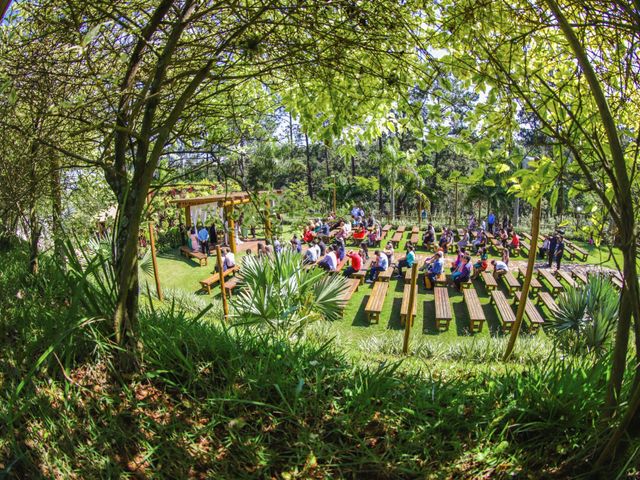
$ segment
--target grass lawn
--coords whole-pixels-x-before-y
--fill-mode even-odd
[[[403,328],[400,324],[399,319],[404,283],[403,279],[394,279],[390,283],[379,324],[369,324],[364,311],[372,286],[364,283],[354,295],[346,308],[342,319],[332,323],[327,329],[329,335],[335,336],[357,356],[363,355],[362,344],[376,337],[393,337],[400,338],[403,334]],[[447,332],[438,332],[435,327],[435,309],[433,291],[427,291],[419,278],[418,285],[417,314],[412,332],[412,340],[419,337],[430,338],[442,342],[465,339],[486,338],[490,335],[501,336],[500,320],[494,307],[489,303],[490,297],[481,279],[474,281],[474,287],[477,291],[487,320],[480,333],[470,334],[468,330],[468,315],[462,294],[449,287],[448,291],[454,317]],[[210,257],[208,266],[200,267],[197,262],[180,256],[177,249],[158,255],[158,262],[162,284],[166,288],[176,288],[199,294],[199,281],[211,274],[215,264],[215,257]],[[589,252],[588,263],[612,268],[616,266],[606,247],[600,249],[576,242]],[[404,238],[396,252],[396,257],[401,256],[409,234],[405,234]],[[287,241],[293,233],[289,227],[281,237]],[[431,254],[420,247],[416,254],[423,257]],[[620,252],[616,250],[613,255],[620,262]],[[213,298],[219,297],[219,289],[214,289]],[[526,261],[525,257],[521,256],[511,261]],[[507,295],[507,290],[501,282],[500,287]],[[545,317],[549,313],[542,309],[542,313]],[[243,254],[237,254],[239,260]]]

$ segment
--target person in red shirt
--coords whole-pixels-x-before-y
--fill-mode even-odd
[[[350,266],[346,268],[344,273],[345,277],[350,277],[350,275],[357,272],[361,270],[362,266],[362,259],[357,251],[348,251],[347,255],[350,259]]]
[[[512,235],[510,247],[512,248],[510,249],[518,249],[519,247],[520,242],[519,237],[515,231],[514,231]]]
[[[304,229],[302,237],[303,242],[307,243],[311,243],[312,242],[314,238],[314,234],[312,230],[307,226],[305,226]]]

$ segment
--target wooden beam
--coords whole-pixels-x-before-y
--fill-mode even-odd
[[[189,205],[188,205],[184,207],[185,212],[185,216],[186,224],[187,229],[188,229],[192,226],[191,221],[191,214],[190,216],[191,209]]]

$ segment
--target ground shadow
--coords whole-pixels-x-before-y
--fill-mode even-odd
[[[424,334],[437,335],[441,333],[439,329],[436,327],[435,316],[435,301],[424,300],[423,303],[423,328],[422,330]]]
[[[463,300],[458,302],[452,303],[452,309],[455,321],[456,327],[456,332],[458,336],[467,336],[471,335],[468,316],[467,312],[466,305]]]
[[[393,301],[390,316],[387,325],[387,329],[397,330],[401,330],[404,328],[401,324],[400,320],[400,316],[402,300],[401,298],[393,298]]]
[[[365,310],[366,305],[370,297],[370,293],[367,293],[362,299],[355,314],[351,325],[354,326],[364,327],[369,326],[369,322]]]

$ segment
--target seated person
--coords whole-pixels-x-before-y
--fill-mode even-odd
[[[338,230],[335,236],[335,238],[340,238],[345,239],[347,238],[347,234],[346,225],[344,221],[340,221],[338,226],[337,228]]]
[[[363,260],[366,261],[369,259],[369,253],[368,246],[365,241],[360,244],[360,255]]]
[[[425,276],[430,280],[431,286],[435,285],[436,279],[439,275],[443,273],[444,269],[444,255],[442,251],[438,251],[435,255],[436,255],[436,260],[429,266]]]
[[[306,243],[308,243],[312,242],[315,236],[313,231],[307,226],[305,226],[303,232],[302,237],[302,241]]]
[[[332,246],[328,246],[326,251],[326,255],[323,258],[318,264],[319,267],[324,269],[328,271],[332,271],[335,272],[337,267],[338,262],[336,254]]]
[[[334,247],[334,251],[336,254],[339,262],[340,262],[345,258],[346,252],[344,240],[340,239],[336,239],[336,241]]]
[[[499,237],[498,239],[501,243],[503,247],[507,247],[508,237],[506,230],[502,229],[501,229],[499,233]]]
[[[463,248],[467,247],[470,243],[470,230],[466,230],[463,234],[461,239],[458,242],[458,246]]]
[[[388,258],[384,252],[377,250],[375,252],[375,259],[370,269],[369,276],[366,283],[372,283],[377,280],[379,273],[383,271],[386,271],[389,266],[389,262]]]
[[[504,248],[502,252],[502,262],[506,264],[507,265],[509,264],[510,254],[510,252],[508,248]]]
[[[475,240],[472,242],[474,247],[477,252],[478,250],[486,245],[486,238],[484,230],[481,230],[478,234]]]
[[[350,260],[350,265],[345,269],[344,276],[349,277],[354,273],[359,272],[362,268],[362,259],[358,251],[348,251],[347,256]]]
[[[282,246],[277,236],[274,236],[273,239],[273,248],[276,254],[279,254],[282,250]]]
[[[458,253],[456,259],[453,263],[452,261],[451,271],[453,272],[457,270],[463,261],[464,258],[466,254],[466,249],[462,247],[458,249]]]
[[[396,266],[398,272],[397,276],[402,278],[403,274],[402,270],[404,267],[411,268],[416,261],[414,247],[410,245],[406,247],[406,253],[405,257],[400,259]]]
[[[394,253],[394,249],[393,244],[390,240],[386,245],[384,249],[384,252],[390,264],[393,262]]]
[[[491,263],[493,265],[494,269],[493,275],[496,280],[505,275],[509,270],[507,264],[501,261],[492,260]]]
[[[435,243],[435,230],[430,222],[423,236],[423,245],[427,247],[434,243]]]
[[[473,265],[474,271],[472,278],[473,279],[477,278],[481,272],[486,271],[488,267],[488,263],[487,259],[488,257],[485,249],[481,248],[478,253],[480,254],[480,260]]]
[[[326,253],[327,247],[325,243],[320,239],[316,239],[315,242],[319,248],[320,256],[324,256]]]
[[[368,234],[368,242],[369,246],[376,246],[379,244],[381,235],[377,226],[375,224],[371,229],[371,230]]]
[[[319,230],[319,234],[322,235],[328,236],[330,233],[330,228],[328,224],[324,222],[321,221],[321,225]]]
[[[303,258],[303,263],[308,264],[314,264],[319,260],[320,254],[318,245],[314,242],[305,252]]]
[[[515,231],[514,231],[512,235],[511,240],[509,247],[514,250],[519,249],[520,244],[520,240],[519,237]]]
[[[236,266],[235,259],[235,254],[229,249],[231,248],[226,248],[224,253],[223,264],[223,271],[226,271]]]
[[[357,241],[361,241],[364,240],[367,234],[367,230],[364,227],[360,226],[356,228],[356,229],[353,233],[353,239]]]
[[[297,253],[301,253],[302,249],[302,246],[300,241],[297,236],[298,235],[294,235],[290,242],[291,244],[291,248],[297,252]]]
[[[472,270],[471,256],[465,255],[458,270],[452,274],[453,285],[459,292],[463,282],[466,282],[471,278]]]

